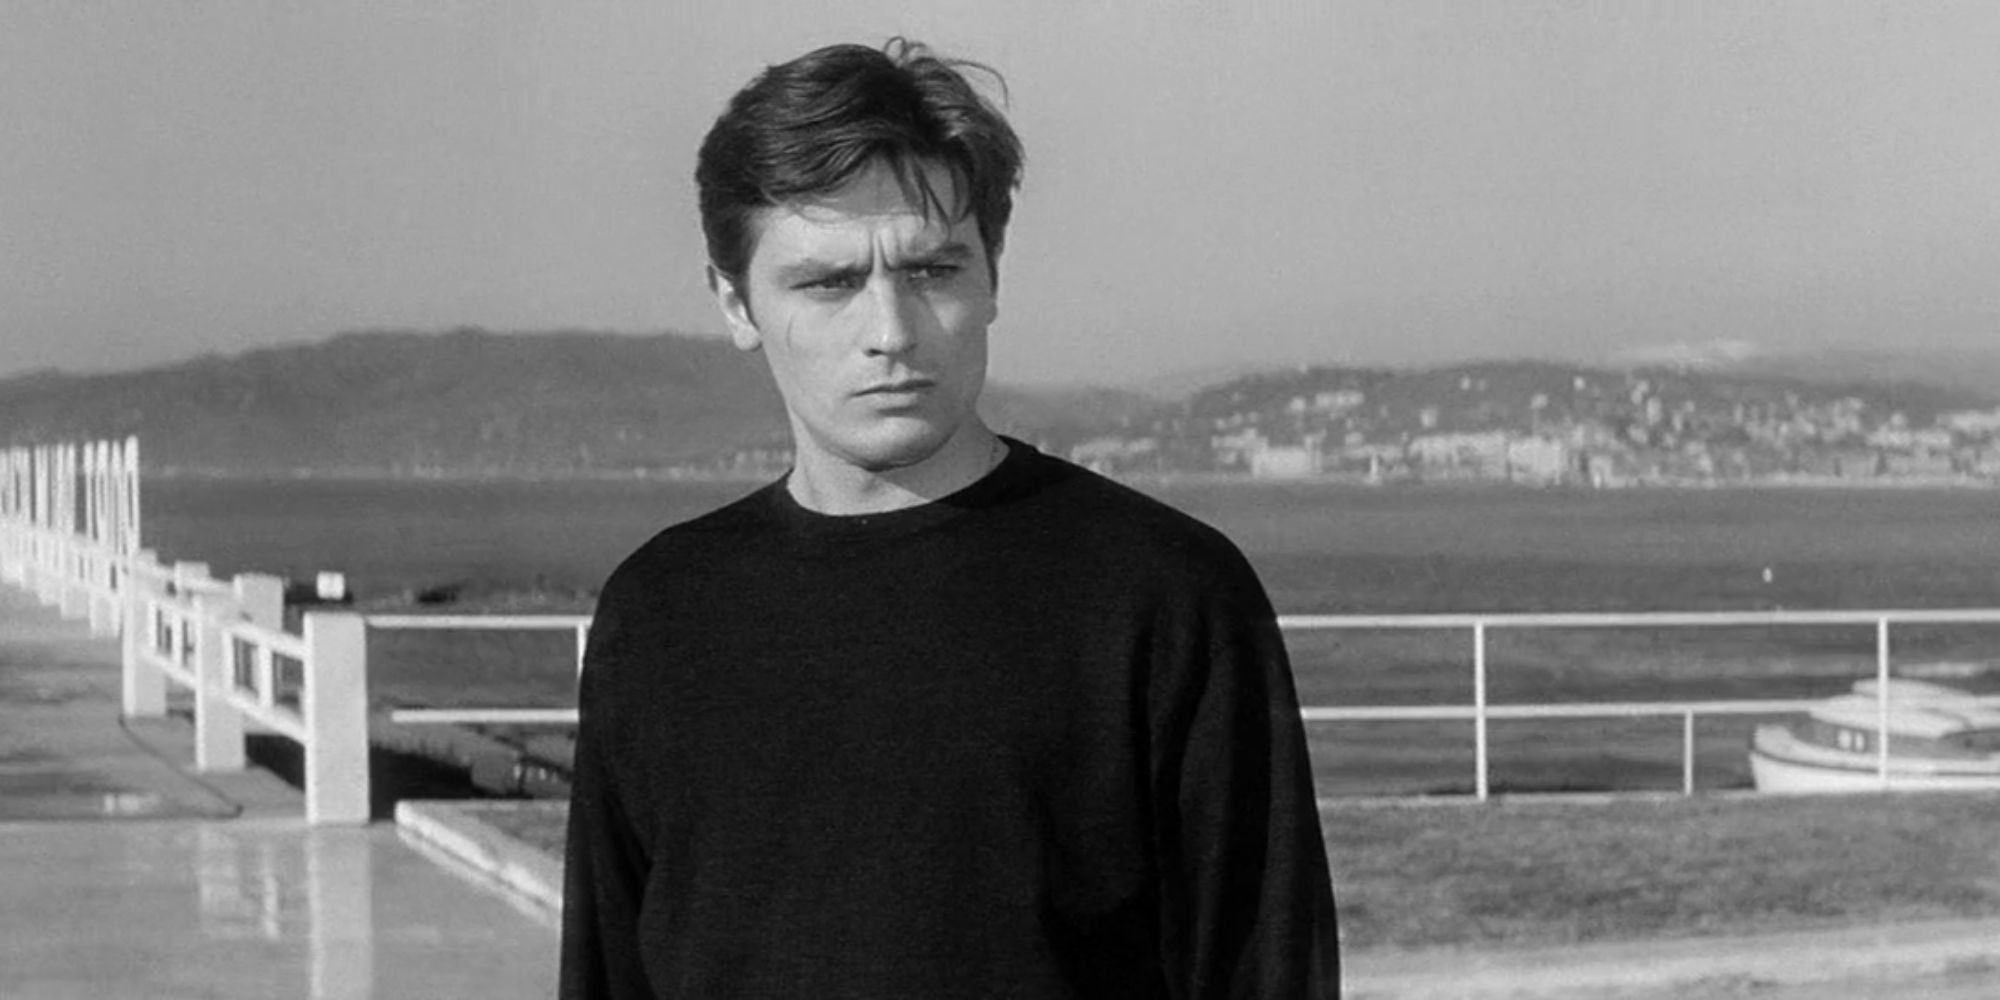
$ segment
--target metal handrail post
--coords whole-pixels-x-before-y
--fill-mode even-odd
[[[1473,624],[1474,646],[1474,712],[1476,755],[1476,798],[1484,802],[1489,796],[1489,759],[1487,701],[1487,656],[1486,625],[1483,620]]]
[[[1881,787],[1885,790],[1890,787],[1889,753],[1890,647],[1889,629],[1890,623],[1886,617],[1877,620],[1878,737],[1878,774]]]
[[[1684,715],[1684,727],[1683,790],[1684,796],[1693,796],[1695,787],[1695,712],[1689,709]]]

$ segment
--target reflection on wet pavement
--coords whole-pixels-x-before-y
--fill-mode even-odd
[[[0,969],[0,997],[235,998],[309,997],[318,1000],[363,1000],[376,997],[545,997],[554,994],[556,932],[552,918],[525,911],[442,870],[401,843],[392,828],[312,829],[295,820],[188,823],[38,823],[0,825]]]
[[[42,820],[125,819],[153,819],[173,817],[179,813],[172,802],[157,794],[126,791],[102,791],[82,793],[72,786],[47,795],[28,795],[10,791],[0,803],[0,821],[28,818]]]
[[[0,585],[0,1000],[220,1000],[552,997],[558,939],[553,918],[454,875],[404,844],[393,825],[315,829],[304,824],[297,793],[266,772],[198,773],[192,767],[192,727],[181,720],[121,718],[118,644],[61,619],[12,587]]]

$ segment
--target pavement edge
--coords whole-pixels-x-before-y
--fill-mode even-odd
[[[407,800],[396,803],[393,817],[400,832],[444,854],[480,878],[558,918],[562,908],[563,861],[512,836],[478,816],[478,811],[510,807],[513,803],[491,801]],[[519,803],[530,808],[534,803]]]

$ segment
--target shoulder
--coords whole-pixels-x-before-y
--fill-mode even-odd
[[[616,616],[622,609],[669,589],[688,585],[723,563],[718,557],[726,553],[739,553],[771,534],[775,525],[770,515],[770,494],[777,484],[769,484],[710,512],[659,531],[620,562],[601,587],[597,604],[599,621]]]
[[[1196,582],[1255,577],[1240,549],[1219,529],[1155,497],[1064,460],[1034,452],[1032,475],[1042,484],[1031,500],[1037,521],[1079,557],[1117,565],[1128,565],[1172,579],[1195,578]]]
[[[1236,553],[1236,547],[1220,531],[1199,519],[1155,497],[1067,461],[1038,452],[1031,452],[1032,476],[1040,488],[1035,491],[1034,501],[1041,509],[1040,516],[1090,532],[1116,542],[1137,543],[1208,553]]]

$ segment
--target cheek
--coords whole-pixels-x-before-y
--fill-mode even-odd
[[[817,389],[838,382],[840,354],[837,337],[832,336],[827,324],[804,320],[794,314],[774,336],[767,339],[766,350],[778,381],[811,396]]]
[[[949,334],[952,341],[965,342],[983,339],[987,328],[998,315],[994,300],[989,296],[982,297],[970,296],[941,303],[934,308],[934,315],[940,328]]]
[[[946,340],[953,355],[960,365],[969,370],[984,366],[987,349],[987,322],[982,308],[968,303],[963,314],[950,324],[951,334]]]
[[[788,312],[782,328],[782,338],[790,354],[802,360],[835,357],[853,342],[856,326],[865,326],[866,318],[858,303],[850,301],[839,305],[816,304]]]

